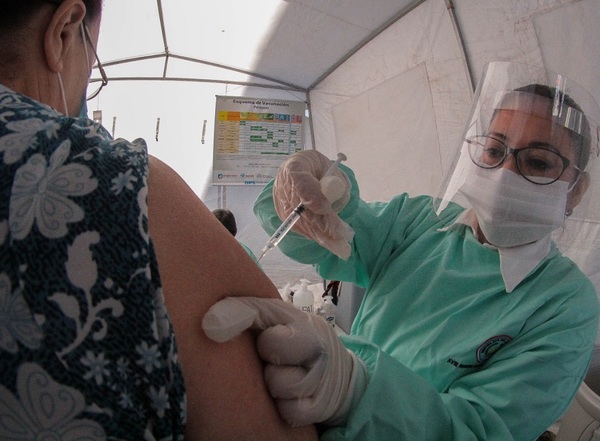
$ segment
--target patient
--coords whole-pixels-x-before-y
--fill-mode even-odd
[[[264,386],[261,367],[250,334],[219,347],[206,338],[200,324],[205,311],[218,300],[228,295],[280,297],[276,289],[239,245],[173,170],[147,154],[145,141],[113,140],[105,128],[79,116],[97,46],[102,0],[4,0],[0,5],[0,241],[0,439],[161,439],[258,440],[317,439],[312,425],[294,430],[281,421]]]

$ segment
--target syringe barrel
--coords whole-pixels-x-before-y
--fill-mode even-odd
[[[288,216],[281,225],[275,232],[271,237],[269,241],[273,246],[277,246],[278,244],[285,236],[291,229],[301,216],[304,211],[305,211],[305,207],[300,203]]]

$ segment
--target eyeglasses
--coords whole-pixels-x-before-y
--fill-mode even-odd
[[[469,155],[474,164],[485,169],[492,169],[498,167],[505,162],[510,153],[514,156],[519,173],[528,181],[540,185],[547,185],[556,182],[571,164],[577,172],[576,178],[581,174],[581,170],[572,164],[570,160],[550,148],[533,146],[518,148],[509,147],[503,142],[492,136],[475,136],[465,139],[469,146]],[[578,180],[575,178],[571,186]]]
[[[84,22],[82,25],[87,42],[92,49],[96,62],[96,67],[99,71],[101,76],[101,82],[99,87],[91,94],[85,100],[89,101],[93,99],[98,96],[103,87],[108,84],[108,78],[98,56],[97,52],[92,42],[87,25]]]

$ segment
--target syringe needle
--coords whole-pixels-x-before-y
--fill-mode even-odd
[[[269,250],[270,249],[265,247],[262,252],[260,256],[257,260],[260,261]]]

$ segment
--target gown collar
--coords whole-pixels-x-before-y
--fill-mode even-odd
[[[551,234],[539,240],[528,244],[512,247],[502,248],[487,244],[483,244],[485,247],[498,250],[500,259],[500,268],[507,294],[512,292],[525,278],[530,272],[534,270],[549,253],[551,249]],[[474,235],[476,235],[476,218],[473,209],[469,208],[458,217],[453,224],[440,230],[456,229],[460,225],[465,225],[471,228]]]

